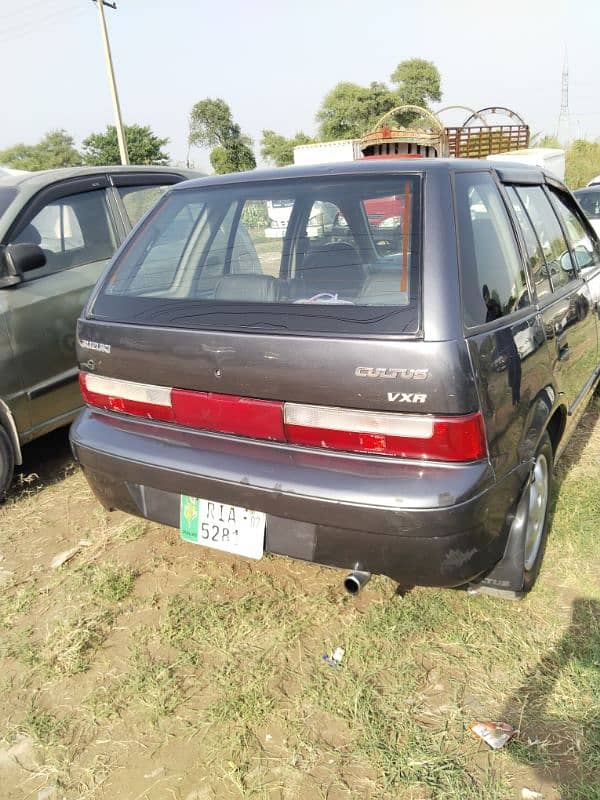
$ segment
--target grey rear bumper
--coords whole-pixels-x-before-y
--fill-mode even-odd
[[[267,518],[266,550],[333,566],[362,569],[387,575],[403,583],[446,586],[462,584],[490,569],[504,553],[506,513],[517,495],[522,479],[515,473],[498,485],[489,466],[485,461],[467,465],[434,465],[305,449],[212,434],[86,409],[79,415],[71,430],[72,449],[98,498],[104,505],[171,525],[178,526],[180,493],[265,511]]]

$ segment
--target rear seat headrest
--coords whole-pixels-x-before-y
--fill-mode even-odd
[[[353,246],[344,242],[333,242],[317,246],[308,252],[298,272],[298,276],[304,279],[308,286],[317,287],[319,291],[331,291],[344,290],[353,294],[359,291],[364,279],[364,268],[359,254]]]
[[[370,273],[363,285],[359,298],[371,305],[381,304],[386,305],[405,305],[408,301],[408,296],[406,291],[401,291],[400,285],[401,281],[401,273],[396,269],[390,269],[388,270],[378,270]]]
[[[277,298],[277,284],[275,278],[267,275],[247,274],[238,274],[234,275],[227,275],[220,279],[215,288],[215,299],[256,302],[275,302]]]

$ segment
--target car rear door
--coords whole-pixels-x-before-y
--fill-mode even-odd
[[[568,194],[555,187],[531,186],[516,186],[515,190],[535,232],[543,253],[545,263],[540,274],[540,281],[548,281],[551,290],[538,295],[545,333],[549,342],[553,373],[571,418],[585,399],[596,371],[598,358],[597,345],[596,319],[593,312],[589,288],[575,260],[574,243],[570,242],[566,232],[565,215],[575,204],[571,202]]]
[[[29,405],[30,433],[68,418],[81,404],[75,356],[75,324],[92,288],[118,244],[115,222],[108,204],[107,194],[108,180],[104,174],[58,183],[38,194],[19,216],[5,238],[5,244],[27,242],[41,245],[47,257],[47,265],[26,274],[22,283],[5,293],[7,306],[6,319],[17,369],[21,377],[23,401]]]

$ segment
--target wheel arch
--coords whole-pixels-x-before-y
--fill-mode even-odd
[[[15,465],[22,465],[22,455],[17,427],[9,407],[1,398],[0,401],[0,424],[6,431],[13,447]]]
[[[531,405],[527,415],[523,429],[523,435],[519,448],[520,462],[528,462],[533,458],[540,440],[545,431],[549,433],[553,451],[556,457],[557,449],[564,433],[567,416],[567,411],[564,405],[556,405],[556,391],[549,385],[540,391]]]
[[[567,408],[563,405],[559,405],[554,411],[547,423],[546,429],[550,437],[555,460],[565,430],[567,418]]]

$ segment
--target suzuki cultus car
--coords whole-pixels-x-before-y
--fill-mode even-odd
[[[597,288],[600,281],[600,249],[594,232],[565,187],[536,168],[472,160],[371,161],[217,176],[174,186],[133,232],[96,289],[77,325],[80,383],[87,406],[71,429],[72,449],[102,504],[174,526],[187,542],[258,559],[267,551],[349,570],[346,588],[356,592],[371,573],[384,573],[404,585],[479,586],[514,597],[530,590],[538,574],[546,542],[553,467],[599,380]],[[268,206],[290,209],[283,237],[268,236]],[[373,225],[367,209],[386,200],[395,213],[387,225]],[[325,203],[336,221],[315,235],[310,222]]]

